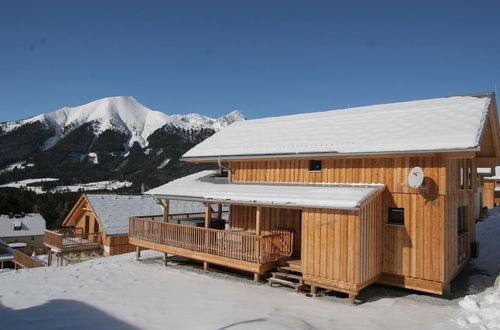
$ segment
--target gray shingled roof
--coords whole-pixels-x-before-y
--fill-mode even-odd
[[[11,218],[7,215],[0,215],[0,238],[13,237],[30,236],[34,236],[43,235],[46,228],[46,223],[44,218],[40,214],[36,213],[28,214],[21,218]],[[14,223],[21,221],[21,230],[14,230]]]
[[[128,234],[128,221],[129,217],[138,216],[142,216],[159,215],[163,213],[162,209],[156,202],[155,198],[149,196],[139,195],[124,195],[102,194],[85,194],[94,212],[106,235],[123,235]],[[204,212],[204,205],[199,202],[188,202],[171,200],[169,207],[169,214],[197,213]]]

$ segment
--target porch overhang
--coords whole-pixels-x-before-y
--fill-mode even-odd
[[[227,178],[217,178],[217,171],[204,171],[184,177],[148,191],[144,193],[158,198],[180,200],[198,201],[208,203],[255,205],[273,207],[300,208],[318,208],[352,210],[359,210],[364,203],[385,189],[385,185],[381,184],[309,184],[275,183],[229,183]]]

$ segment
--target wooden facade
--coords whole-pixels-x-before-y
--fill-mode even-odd
[[[270,234],[277,230],[286,230],[294,235],[292,255],[296,269],[302,273],[303,283],[311,286],[313,293],[319,287],[347,293],[351,299],[362,289],[375,282],[441,295],[448,290],[450,283],[471,259],[471,243],[475,242],[475,223],[479,213],[479,184],[476,172],[477,167],[494,167],[500,163],[500,135],[495,101],[493,99],[484,128],[479,148],[458,152],[452,151],[358,155],[322,155],[303,157],[297,155],[263,156],[254,159],[252,155],[226,156],[221,167],[229,170],[229,183],[280,184],[302,186],[320,184],[324,185],[377,184],[385,187],[353,209],[334,209],[307,207],[294,207],[251,204],[223,201],[231,205],[229,229],[255,233],[259,237]],[[210,253],[189,252],[184,255],[206,262],[218,261],[225,266],[242,269],[240,258],[218,260]],[[172,243],[148,242],[135,237],[133,244],[174,254],[179,251]],[[408,175],[413,167],[421,167],[425,176],[421,187],[412,189],[408,183]],[[388,221],[395,210],[401,215],[401,221]],[[193,158],[192,162],[216,162],[208,157],[202,160]],[[254,270],[249,265],[246,270],[262,273],[263,268]],[[311,165],[312,161],[320,165],[319,169]],[[485,185],[483,194],[489,193]]]

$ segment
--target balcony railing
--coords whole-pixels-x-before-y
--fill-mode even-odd
[[[82,228],[61,228],[56,230],[45,230],[44,237],[44,242],[46,246],[64,251],[70,251],[85,250],[99,248],[101,243],[101,233],[84,233]]]
[[[260,236],[253,234],[181,225],[149,220],[142,218],[129,218],[129,237],[172,247],[184,249],[253,263],[262,264],[278,261],[280,259],[292,255],[293,251],[293,233],[286,230],[277,230],[271,234]]]
[[[14,261],[17,267],[18,265],[24,268],[32,268],[48,266],[45,263],[37,259],[27,255],[18,250],[14,250]]]

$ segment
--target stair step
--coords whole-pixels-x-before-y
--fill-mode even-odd
[[[301,285],[302,283],[302,276],[289,273],[279,272],[271,272],[272,276],[275,277],[281,277],[293,279],[300,281]]]
[[[298,290],[298,288],[302,286],[303,285],[299,283],[286,280],[277,278],[269,278],[268,281],[269,285],[272,285],[272,283],[276,283],[292,287]]]
[[[278,271],[286,272],[289,271],[287,272],[301,273],[301,271],[299,270],[294,269],[293,267],[285,266],[280,266],[279,268],[278,266]]]

